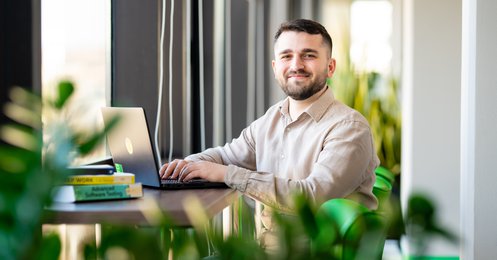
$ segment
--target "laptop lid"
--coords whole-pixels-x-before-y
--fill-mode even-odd
[[[104,122],[107,125],[116,117],[120,118],[115,127],[111,129],[107,136],[108,146],[115,164],[120,164],[123,168],[123,172],[127,172],[135,174],[135,182],[141,182],[144,186],[160,187],[161,183],[159,173],[159,163],[152,145],[152,141],[150,138],[146,116],[142,107],[103,107],[101,110]]]

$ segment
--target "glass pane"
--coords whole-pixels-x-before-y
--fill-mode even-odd
[[[104,106],[110,102],[110,26],[111,22],[110,7],[110,0],[42,0],[42,95],[45,97],[53,95],[54,89],[60,80],[71,80],[75,86],[75,92],[64,114],[68,123],[76,129],[90,132],[102,127],[100,112],[100,107]],[[105,150],[103,146],[86,158],[79,158],[76,164],[105,157]],[[51,122],[51,115],[45,110],[43,116],[45,127]]]
[[[351,8],[351,25],[350,29],[351,33],[351,38],[350,55],[352,63],[361,71],[374,71],[386,74],[390,73],[390,68],[392,56],[391,42],[392,26],[392,6],[389,0],[363,1],[353,1]]]

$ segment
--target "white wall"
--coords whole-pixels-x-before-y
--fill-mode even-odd
[[[457,234],[459,227],[459,203],[460,143],[461,43],[461,0],[403,0],[403,23],[404,50],[403,63],[403,110],[402,191],[401,198],[404,208],[410,194],[414,192],[423,192],[432,198],[436,204],[440,223]],[[458,247],[437,239],[432,242],[427,254],[433,256],[459,256]]]
[[[497,252],[497,225],[495,221],[497,217],[497,173],[496,169],[497,149],[497,79],[496,75],[497,45],[497,34],[495,30],[497,5],[497,0],[463,0],[463,19],[462,52],[463,56],[462,71],[462,128],[461,142],[462,146],[461,161],[461,229],[463,234],[461,257],[465,259],[495,259]]]

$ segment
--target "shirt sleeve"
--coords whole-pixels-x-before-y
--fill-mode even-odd
[[[376,208],[376,200],[372,192],[372,186],[374,182],[374,169],[378,163],[373,146],[369,127],[361,122],[348,121],[337,124],[329,131],[317,160],[313,165],[307,178],[299,180],[277,177],[272,173],[251,171],[232,165],[228,167],[228,171],[225,177],[225,182],[230,186],[278,210],[291,212],[293,210],[292,197],[296,192],[302,193],[318,204],[333,198],[349,197],[365,204],[371,208]]]
[[[351,121],[338,123],[330,129],[324,141],[322,149],[313,165],[307,178],[299,180],[277,177],[273,173],[253,172],[238,168],[234,166],[229,167],[225,180],[228,185],[235,186],[241,191],[274,208],[285,211],[292,211],[293,207],[291,197],[297,192],[302,193],[317,204],[333,198],[341,198],[348,197],[356,200],[371,208],[376,208],[376,200],[372,192],[372,186],[374,182],[374,169],[378,164],[369,127],[361,122]],[[285,176],[280,174],[277,176]]]
[[[247,169],[254,170],[256,169],[255,143],[253,136],[253,124],[243,130],[239,137],[221,147],[210,148],[201,153],[191,155],[185,158],[185,160],[194,161],[208,161],[226,165],[236,165]]]
[[[227,185],[265,204],[281,211],[293,211],[292,196],[297,192],[302,193],[315,202],[319,204],[332,198],[353,197],[370,208],[376,207],[376,200],[372,192],[372,186],[374,182],[374,168],[378,165],[378,160],[375,154],[371,133],[368,125],[358,121],[343,121],[329,128],[323,143],[322,148],[317,159],[312,166],[307,178],[300,180],[278,177],[286,175],[283,173],[277,174],[269,172],[256,172],[254,142],[251,127],[244,130],[239,138],[233,140],[233,142],[224,146],[211,149],[189,158],[196,160],[208,160],[229,166],[224,180]]]

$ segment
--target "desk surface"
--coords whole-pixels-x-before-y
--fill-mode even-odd
[[[101,223],[151,225],[144,216],[143,211],[156,209],[155,205],[158,205],[160,209],[174,220],[176,225],[181,226],[191,226],[183,205],[185,198],[191,196],[195,196],[203,206],[209,218],[211,218],[228,206],[236,199],[237,193],[231,189],[201,189],[179,190],[161,190],[148,188],[144,188],[144,196],[138,199],[103,201],[76,203],[56,203],[51,206],[46,208],[46,212],[49,213],[49,217],[44,224],[90,224]],[[150,203],[151,199],[158,203]]]

